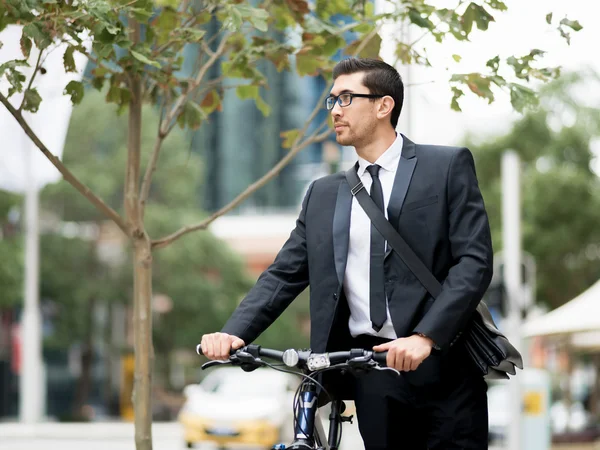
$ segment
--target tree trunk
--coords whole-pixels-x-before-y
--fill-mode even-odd
[[[136,239],[134,243],[134,327],[135,379],[133,399],[135,422],[135,441],[137,450],[152,450],[151,426],[152,422],[151,384],[153,354],[152,343],[152,325],[151,304],[150,300],[152,296],[152,257],[150,249],[150,241],[146,235],[140,239]]]
[[[129,103],[128,146],[128,154],[125,183],[124,204],[133,247],[134,281],[134,357],[135,361],[133,398],[136,450],[152,450],[151,426],[152,422],[151,383],[153,353],[152,344],[151,300],[152,296],[152,265],[151,242],[144,228],[140,205],[140,167],[142,116],[142,83],[140,74],[131,74],[129,81],[131,92],[131,99]],[[136,44],[141,41],[140,24],[130,16],[128,21],[132,43]]]

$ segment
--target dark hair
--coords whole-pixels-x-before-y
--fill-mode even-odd
[[[382,95],[390,95],[394,100],[395,104],[391,116],[391,125],[396,128],[402,107],[404,96],[404,86],[401,77],[395,68],[384,62],[376,59],[362,58],[356,58],[352,57],[341,61],[333,68],[333,80],[337,79],[341,75],[347,75],[359,72],[365,72],[363,83],[369,90],[371,94]]]

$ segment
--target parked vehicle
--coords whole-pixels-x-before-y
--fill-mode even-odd
[[[243,444],[255,447],[270,448],[276,443],[290,439],[293,434],[293,413],[290,407],[300,379],[294,375],[267,369],[257,369],[248,373],[234,367],[222,367],[209,372],[200,384],[190,385],[184,389],[186,401],[179,415],[179,421],[183,425],[186,444],[190,448],[197,444],[208,442],[216,443],[221,449],[233,444]]]

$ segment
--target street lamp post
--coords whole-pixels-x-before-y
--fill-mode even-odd
[[[521,324],[521,313],[523,305],[522,286],[522,269],[521,265],[522,253],[521,245],[520,202],[520,159],[516,152],[509,150],[502,155],[502,218],[504,269],[504,276],[506,291],[508,298],[508,336],[515,347],[520,350],[521,344],[520,328]],[[520,380],[518,376],[511,380],[509,385],[510,399],[510,423],[508,431],[508,449],[513,450],[520,450],[522,433],[521,424],[521,391]]]

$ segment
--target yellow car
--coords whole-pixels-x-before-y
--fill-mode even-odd
[[[216,443],[221,449],[232,445],[245,445],[269,449],[275,444],[281,442],[291,443],[293,435],[293,395],[299,383],[299,377],[269,369],[258,369],[252,372],[244,372],[238,367],[224,367],[211,370],[200,384],[187,386],[184,390],[186,401],[179,415],[179,422],[183,425],[185,442],[189,448],[207,442]]]

